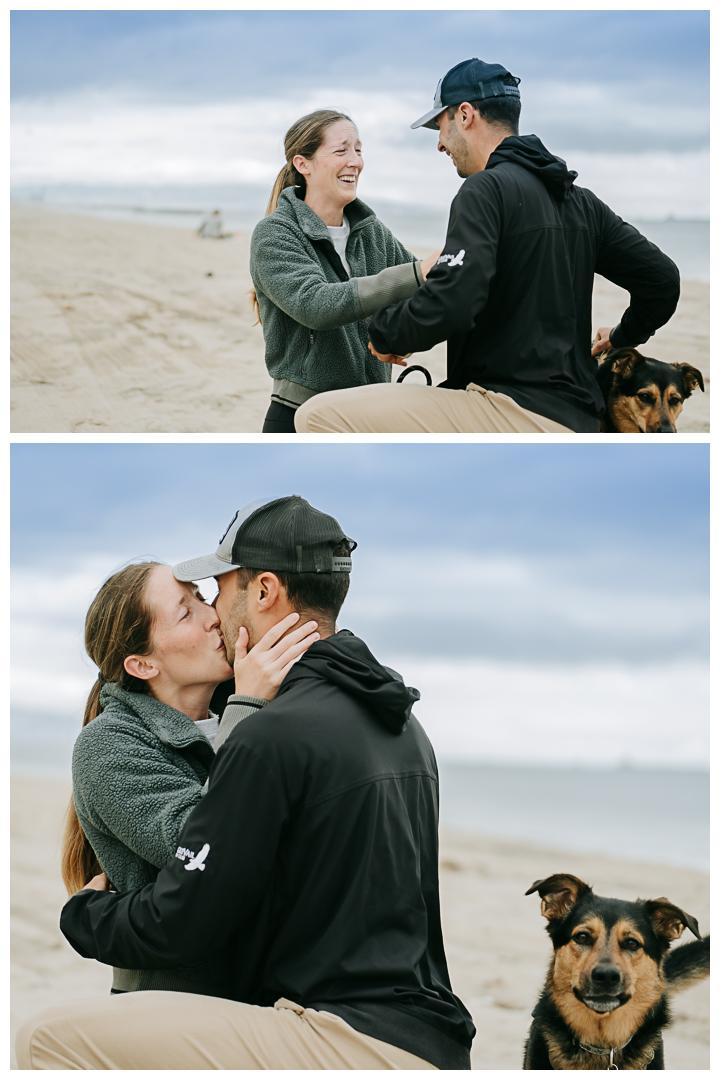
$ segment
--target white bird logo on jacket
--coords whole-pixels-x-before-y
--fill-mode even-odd
[[[205,869],[205,860],[210,850],[210,845],[206,842],[197,855],[190,859],[188,863],[184,867],[185,871],[189,871],[198,869],[202,871]]]

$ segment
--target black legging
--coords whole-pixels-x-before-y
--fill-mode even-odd
[[[263,433],[296,433],[294,422],[295,410],[285,405],[275,401],[271,401],[270,405],[265,418],[262,430]]]

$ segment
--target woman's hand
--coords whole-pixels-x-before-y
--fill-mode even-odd
[[[427,275],[436,263],[439,257],[442,253],[442,247],[420,262],[420,267],[423,279],[423,283],[427,279]]]
[[[406,359],[413,355],[411,353],[402,356],[395,354],[381,354],[377,352],[372,343],[368,343],[368,347],[374,357],[380,361],[406,367]]]
[[[97,891],[110,891],[111,885],[107,877],[103,872],[91,879],[82,889],[91,889]]]
[[[248,634],[244,627],[240,628],[235,648],[235,692],[267,700],[273,700],[288,671],[312,644],[320,638],[317,621],[310,621],[291,631],[291,627],[300,619],[299,613],[293,612],[271,628],[251,650],[247,652]]]

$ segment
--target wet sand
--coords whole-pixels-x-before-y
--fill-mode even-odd
[[[519,1069],[532,1010],[542,983],[551,951],[537,897],[523,896],[533,881],[555,872],[571,872],[592,884],[598,893],[626,898],[665,896],[698,918],[702,933],[709,931],[709,878],[700,872],[590,855],[577,855],[469,834],[444,832],[442,840],[441,880],[444,935],[453,987],[471,1012],[478,1030],[473,1049],[473,1069]],[[67,999],[107,995],[111,981],[110,969],[76,955],[58,931],[59,914],[65,895],[59,872],[59,842],[62,818],[70,793],[70,782],[18,777],[12,779],[11,971],[11,1045],[20,1024],[33,1013]],[[675,1023],[665,1035],[667,1069],[709,1070],[709,983],[705,981],[675,999]]]
[[[249,235],[225,241],[201,240],[193,232],[169,227],[109,221],[18,204],[12,207],[12,382],[11,431],[21,433],[260,433],[272,383],[264,367],[262,330],[254,321],[247,295],[251,285],[248,268]],[[686,361],[701,369],[707,381],[709,362],[709,285],[686,282],[676,316],[643,347],[648,354],[665,361]],[[596,279],[594,326],[615,324],[624,309],[627,294],[603,279]],[[703,395],[698,389],[686,404],[678,426],[681,432],[709,431],[709,385]],[[431,371],[435,384],[445,377],[445,344],[413,358]]]

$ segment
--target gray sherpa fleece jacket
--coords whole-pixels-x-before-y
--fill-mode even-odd
[[[273,399],[295,407],[316,393],[391,380],[392,367],[374,358],[367,348],[369,318],[378,308],[411,297],[422,282],[422,273],[412,254],[400,244],[366,204],[356,199],[345,208],[344,215],[350,227],[345,256],[354,276],[349,278],[335,249],[325,223],[288,187],[281,193],[276,210],[256,225],[251,240],[250,270],[256,292],[264,332],[266,365],[274,380]]]
[[[148,695],[128,692],[115,683],[106,683],[100,694],[101,715],[83,728],[75,744],[72,763],[73,797],[80,824],[102,867],[115,888],[122,892],[154,881],[159,870],[175,855],[178,839],[187,818],[201,797],[216,751],[190,717]],[[224,951],[188,968],[165,971],[130,971],[115,969],[113,988],[120,990],[168,989],[230,997],[230,972]],[[257,699],[232,696],[225,711],[215,744],[216,748],[236,722],[265,703]]]

